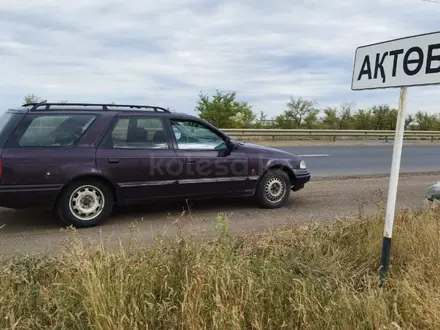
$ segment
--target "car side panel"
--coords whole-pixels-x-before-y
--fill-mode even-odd
[[[95,150],[92,148],[79,148],[68,150],[44,150],[14,149],[4,149],[2,154],[3,170],[3,185],[0,186],[0,206],[14,208],[23,208],[36,207],[49,208],[53,206],[58,195],[63,187],[76,177],[88,174],[98,174],[95,164]]]
[[[183,167],[183,164],[178,164],[174,150],[137,150],[105,149],[98,149],[96,159],[99,172],[100,173],[113,179],[120,195],[119,204],[134,203],[145,200],[167,197],[174,197],[179,195],[178,182],[179,169]]]
[[[178,159],[185,164],[185,168],[184,177],[178,182],[186,196],[220,195],[232,193],[253,194],[253,180],[249,180],[248,161],[247,154],[240,150],[226,151],[202,151],[196,150],[190,151],[176,150]]]

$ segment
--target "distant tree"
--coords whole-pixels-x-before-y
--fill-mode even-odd
[[[218,91],[211,97],[202,93],[199,94],[199,100],[197,101],[196,110],[200,118],[204,119],[216,126],[222,128],[230,128],[241,127],[250,125],[255,121],[256,117],[252,110],[252,107],[246,102],[236,100],[237,93],[235,91],[230,93],[225,93]]]
[[[338,112],[338,123],[339,129],[348,129],[351,123],[352,119],[352,109],[354,108],[355,104],[354,102],[345,102],[340,105],[340,108]]]
[[[396,117],[394,118],[390,115],[391,111],[391,109],[389,105],[377,105],[379,106],[375,106],[372,108],[373,120],[374,124],[373,125],[373,129],[378,130],[384,130],[389,129],[393,126],[391,122],[389,121],[394,121],[394,127],[395,129],[395,124],[397,120],[397,113],[395,113]]]
[[[408,115],[408,116],[405,120],[405,129],[409,128],[409,127],[414,121],[414,116],[412,115]]]
[[[284,112],[284,113],[280,115],[275,118],[275,125],[277,128],[286,129],[290,129],[297,128],[296,123],[294,119],[289,113]]]
[[[430,130],[440,130],[440,114],[435,114],[431,115],[431,126]]]
[[[419,130],[426,131],[431,130],[434,123],[433,122],[434,118],[426,112],[418,111],[414,116],[415,121],[417,125],[417,129]]]
[[[38,103],[44,101],[40,97],[34,94],[29,94],[25,95],[23,100],[24,102],[24,104],[33,103]]]
[[[322,121],[323,125],[326,129],[337,129],[338,127],[338,123],[339,121],[337,108],[334,108],[328,107],[323,110],[324,116]]]
[[[308,129],[312,129],[316,127],[318,124],[319,120],[318,116],[320,112],[321,111],[317,109],[313,109],[308,113],[304,119],[304,124],[303,126]]]
[[[262,111],[261,110],[258,118],[253,126],[256,128],[261,129],[266,128],[268,127],[267,120],[267,115]]]
[[[284,113],[276,117],[276,121],[277,125],[281,128],[300,128],[305,122],[306,117],[307,118],[310,126],[310,122],[316,122],[318,113],[319,115],[319,110],[315,109],[316,101],[304,100],[300,98],[296,99],[295,100],[292,96],[286,106],[287,108]]]
[[[250,128],[255,122],[256,118],[256,114],[252,111],[252,107],[246,102],[238,102],[236,105],[236,112],[235,116],[232,117],[234,127],[243,128]]]
[[[397,123],[398,109],[392,108],[390,108],[388,112],[386,120],[386,124],[385,129],[388,130],[395,130],[397,125]]]
[[[366,109],[359,109],[353,116],[353,123],[354,129],[363,130],[367,130],[372,129],[372,110],[370,109],[364,110]]]
[[[264,111],[260,111],[258,122],[261,127],[265,127],[268,126],[267,115]]]
[[[267,118],[267,114],[264,113],[264,111],[260,111],[259,120],[261,122],[265,122]]]

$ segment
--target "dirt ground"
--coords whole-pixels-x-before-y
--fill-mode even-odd
[[[114,216],[99,227],[75,230],[67,229],[49,213],[41,212],[18,212],[0,208],[0,251],[5,257],[18,253],[49,253],[61,251],[64,247],[66,239],[74,236],[83,240],[84,244],[95,244],[101,242],[111,248],[120,244],[125,245],[134,240],[140,244],[150,244],[159,235],[175,237],[180,231],[203,237],[208,237],[213,234],[216,220],[219,215],[227,217],[233,233],[248,232],[273,228],[278,226],[315,221],[328,221],[343,217],[357,216],[361,212],[375,212],[379,200],[385,203],[388,181],[388,177],[372,177],[368,178],[332,178],[313,180],[302,190],[293,194],[288,205],[280,209],[272,210],[258,209],[251,200],[234,199],[183,202],[145,204],[140,206],[119,208],[115,209]],[[439,180],[440,174],[403,175],[399,181],[398,207],[423,207],[426,202],[424,196],[426,190],[429,185]]]

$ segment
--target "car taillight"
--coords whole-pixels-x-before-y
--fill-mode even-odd
[[[0,181],[3,177],[3,173],[2,160],[0,160]]]

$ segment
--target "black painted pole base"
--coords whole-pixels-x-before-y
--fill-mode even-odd
[[[391,238],[385,237],[383,239],[382,251],[381,260],[381,266],[379,270],[380,274],[380,287],[382,288],[385,284],[385,282],[389,265],[390,259]]]

